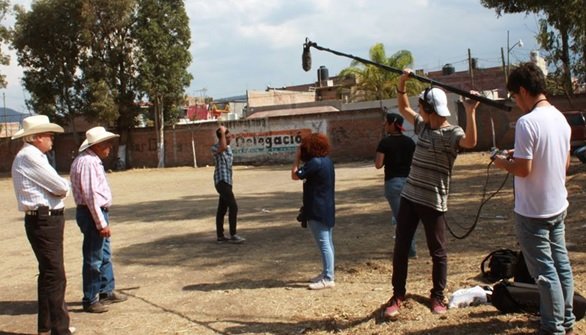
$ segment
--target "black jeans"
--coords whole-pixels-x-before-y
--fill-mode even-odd
[[[64,219],[63,215],[53,216],[31,216],[27,215],[25,218],[25,228],[27,236],[38,262],[39,273],[38,280],[38,332],[50,332],[54,335],[66,335],[70,334],[69,328],[70,320],[65,300],[66,278],[64,265],[63,250]]]
[[[431,290],[431,296],[440,299],[444,298],[443,292],[445,288],[447,280],[447,258],[445,228],[445,220],[444,213],[436,210],[432,208],[415,203],[403,197],[401,197],[400,207],[397,219],[396,236],[393,259],[393,264],[392,283],[395,296],[404,296],[406,292],[406,282],[408,270],[408,257],[410,246],[420,220],[424,226],[427,244],[432,261],[432,277],[433,287]]]
[[[216,218],[216,226],[217,236],[220,237],[224,236],[224,216],[229,209],[229,225],[230,235],[235,235],[237,231],[237,216],[238,208],[236,200],[232,190],[232,185],[222,181],[214,186],[219,194],[219,199]]]

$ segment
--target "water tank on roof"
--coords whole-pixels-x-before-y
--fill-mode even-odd
[[[329,78],[329,75],[327,67],[321,65],[317,71],[318,80],[319,86],[325,86]]]
[[[442,74],[445,75],[450,75],[454,73],[455,72],[455,68],[452,64],[448,63],[442,67]]]

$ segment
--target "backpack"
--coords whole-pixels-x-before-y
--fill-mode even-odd
[[[535,314],[539,313],[540,298],[538,288],[536,284],[532,284],[513,282],[502,280],[493,286],[492,294],[489,297],[493,306],[503,313],[517,313],[521,312]],[[577,321],[581,320],[584,316],[586,312],[586,298],[575,291],[573,301],[573,312]]]
[[[487,255],[481,263],[481,270],[483,277],[493,282],[503,279],[507,279],[512,278],[515,274],[515,270],[519,257],[519,253],[509,249],[498,249]]]

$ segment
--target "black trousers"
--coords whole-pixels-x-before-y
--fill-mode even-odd
[[[229,209],[229,218],[228,216],[230,235],[235,235],[237,231],[237,216],[238,208],[236,200],[232,190],[232,185],[222,181],[214,186],[219,194],[219,199],[216,218],[216,226],[217,236],[220,237],[224,236],[224,217]]]
[[[396,236],[393,257],[393,264],[392,283],[395,296],[404,296],[406,292],[406,283],[408,271],[408,256],[410,247],[419,222],[421,221],[424,226],[427,244],[432,261],[432,279],[433,287],[431,290],[431,296],[435,298],[443,299],[447,280],[447,263],[445,213],[441,212],[429,207],[415,203],[401,196],[400,208],[397,219]]]
[[[63,247],[64,219],[63,215],[53,216],[33,216],[27,215],[25,218],[25,228],[27,236],[38,262],[39,273],[38,280],[38,332],[51,332],[52,335],[67,335],[71,334],[69,330],[70,319],[65,301],[66,279],[63,255]]]

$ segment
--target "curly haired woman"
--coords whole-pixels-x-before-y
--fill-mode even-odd
[[[303,210],[310,229],[316,241],[322,257],[323,270],[318,276],[312,279],[309,288],[314,290],[334,287],[334,258],[333,229],[335,222],[335,201],[334,197],[335,175],[333,162],[328,156],[331,148],[327,137],[319,133],[314,133],[303,137],[300,145],[297,150],[295,160],[292,167],[291,174],[293,180],[304,180],[303,189]]]

